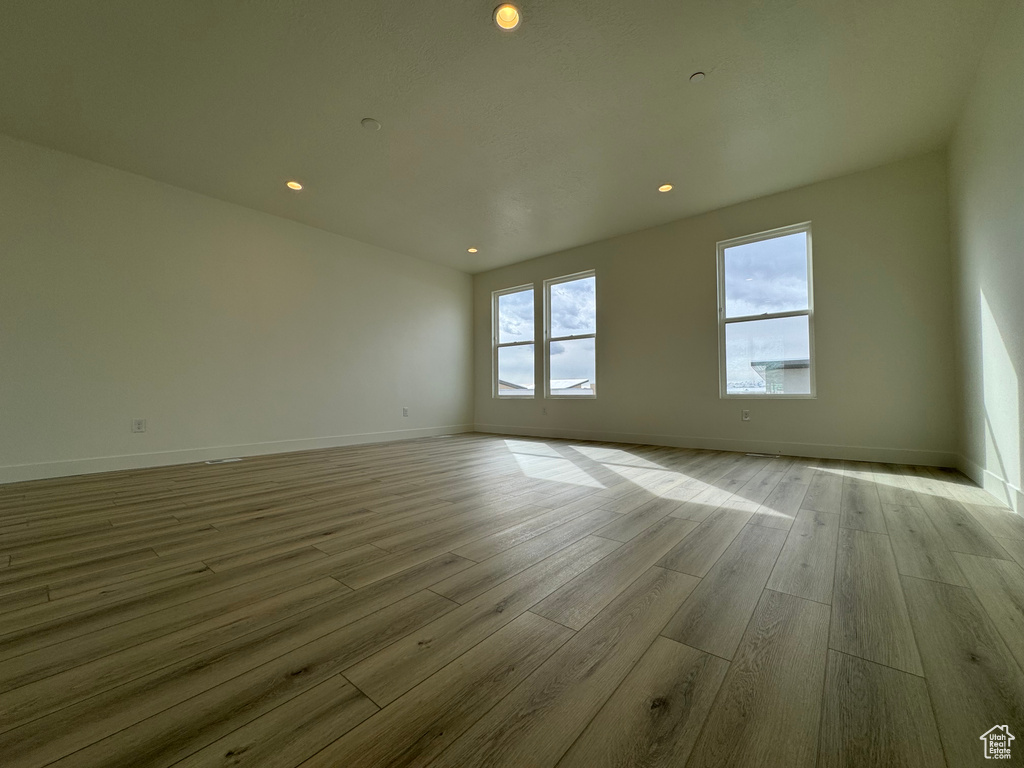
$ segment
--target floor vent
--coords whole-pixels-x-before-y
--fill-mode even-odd
[[[205,462],[207,465],[239,462],[243,459],[235,457],[237,458],[227,458],[211,460]]]

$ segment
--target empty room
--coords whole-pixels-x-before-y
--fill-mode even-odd
[[[6,0],[0,22],[0,760],[1,768],[478,768],[926,768],[1024,764],[1024,1],[1013,0],[782,0],[531,2]]]

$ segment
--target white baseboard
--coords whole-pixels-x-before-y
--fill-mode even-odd
[[[891,448],[740,440],[670,435],[559,429],[536,429],[502,425],[476,424],[473,431],[494,434],[601,441],[740,452],[747,452],[807,457],[946,467],[957,466],[958,455],[950,452]]]
[[[1024,514],[1024,491],[997,474],[981,466],[968,457],[959,455],[956,467],[981,487],[1001,502],[1006,504],[1019,514]]]
[[[473,431],[472,425],[451,425],[438,427],[265,442],[241,445],[220,446],[149,453],[120,455],[6,466],[0,467],[0,484],[75,475],[192,463],[222,458],[252,456],[410,439],[468,432]]]

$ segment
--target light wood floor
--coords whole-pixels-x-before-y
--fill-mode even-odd
[[[984,766],[982,732],[1007,723],[1024,758],[1024,521],[955,472],[916,467],[759,457],[710,451],[466,435],[459,436],[0,486],[0,761],[4,767],[295,766],[579,766]]]

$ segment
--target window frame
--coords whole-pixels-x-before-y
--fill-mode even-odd
[[[720,399],[817,399],[814,318],[814,301],[812,260],[812,223],[807,221],[800,223],[717,242],[719,356],[720,360],[719,371]],[[766,393],[728,393],[726,345],[726,326],[730,324],[793,317],[806,316],[808,320],[808,345],[810,392],[805,394]],[[725,253],[727,248],[768,240],[797,233],[806,233],[807,293],[807,309],[726,318]]]
[[[594,383],[597,377],[597,319],[596,314],[597,292],[596,269],[591,269],[544,280],[544,305],[543,328],[544,335],[543,350],[543,357],[544,399],[573,400],[593,400],[597,398],[596,392],[592,390],[592,394],[586,395],[552,395],[550,387],[550,343],[555,342],[590,338],[594,339]],[[595,278],[595,333],[555,337],[551,336],[551,288],[556,285],[591,277]]]
[[[534,283],[529,283],[521,285],[498,290],[492,292],[491,310],[492,318],[492,398],[506,400],[532,400],[536,398],[536,295]],[[527,346],[534,345],[534,387],[528,395],[500,395],[498,359],[500,348],[504,347]],[[533,292],[534,308],[534,321],[533,336],[530,341],[500,342],[499,315],[499,298],[505,295],[518,293],[528,291]]]

